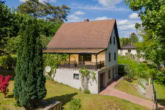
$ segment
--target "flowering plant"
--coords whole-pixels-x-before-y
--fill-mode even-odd
[[[0,75],[0,90],[4,95],[5,98],[6,96],[9,91],[8,87],[9,83],[9,81],[12,76],[9,75],[7,76]]]

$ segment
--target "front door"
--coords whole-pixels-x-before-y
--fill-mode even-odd
[[[106,73],[102,73],[101,75],[100,73],[100,90],[101,92],[104,88],[104,74]]]

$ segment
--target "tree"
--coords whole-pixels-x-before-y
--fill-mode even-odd
[[[28,14],[34,17],[40,17],[41,15],[41,7],[43,4],[38,1],[40,0],[27,0],[27,1],[23,3],[19,6],[18,5],[18,10],[17,8],[18,12],[19,12],[23,14]]]
[[[60,6],[62,7],[56,6],[54,6],[47,2],[42,3],[40,2],[38,1],[40,0],[29,0],[23,3],[17,8],[18,12],[25,14],[29,14],[30,15],[38,18],[41,17],[46,17],[48,20],[53,21],[64,22],[62,21],[66,20],[67,15],[69,12],[70,8],[65,5]]]
[[[43,61],[42,46],[40,41],[40,37],[38,27],[37,20],[35,19],[29,19],[24,27],[22,27],[22,30],[24,30],[21,35],[21,43],[18,51],[17,58],[16,72],[14,88],[14,95],[17,101],[18,106],[22,106],[29,110],[33,109],[46,95],[45,81],[46,81],[44,76],[43,73]]]
[[[138,38],[136,34],[134,32],[132,33],[131,34],[129,39],[130,41],[130,43],[137,43],[138,42]]]
[[[135,33],[131,33],[130,37],[122,38],[120,38],[120,42],[121,46],[122,46],[130,44],[134,44],[138,42],[138,38],[136,34]]]
[[[54,6],[47,2],[45,4],[45,8],[44,9],[46,13],[46,15],[51,15],[47,17],[48,20],[53,21],[63,22],[65,20],[66,22],[67,13],[69,13],[70,8],[65,5],[60,6],[62,7],[56,6]]]
[[[149,45],[144,45],[144,51],[146,55],[147,56],[151,56],[147,58],[151,60],[158,66],[159,69],[161,63],[165,65],[165,59],[164,61],[165,55],[165,36],[164,38],[165,32],[165,19],[164,21],[165,15],[165,1],[163,0],[145,0],[147,1],[141,0],[126,0],[126,2],[132,10],[138,12],[140,17],[142,21],[142,24],[140,25],[138,24],[135,26],[138,28],[141,26],[142,26],[144,31],[142,36],[144,40],[144,42],[149,43]]]
[[[5,3],[5,1],[4,0],[0,0],[0,3]]]

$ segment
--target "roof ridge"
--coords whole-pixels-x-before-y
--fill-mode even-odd
[[[110,21],[115,20],[116,22],[116,19],[108,19],[104,20],[94,20],[87,22],[82,21],[76,22],[67,22],[62,24],[64,24],[77,23],[86,23],[93,22],[106,21]]]

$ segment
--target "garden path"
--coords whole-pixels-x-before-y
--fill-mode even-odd
[[[131,102],[136,104],[144,106],[148,108],[153,109],[155,105],[154,104],[152,101],[146,100],[142,98],[140,98],[136,96],[131,95],[121,91],[114,89],[114,88],[117,84],[122,78],[121,78],[117,81],[112,82],[109,86],[108,86],[101,92],[99,93],[102,95],[108,95],[117,97]],[[164,107],[159,105],[160,108],[165,109]]]

